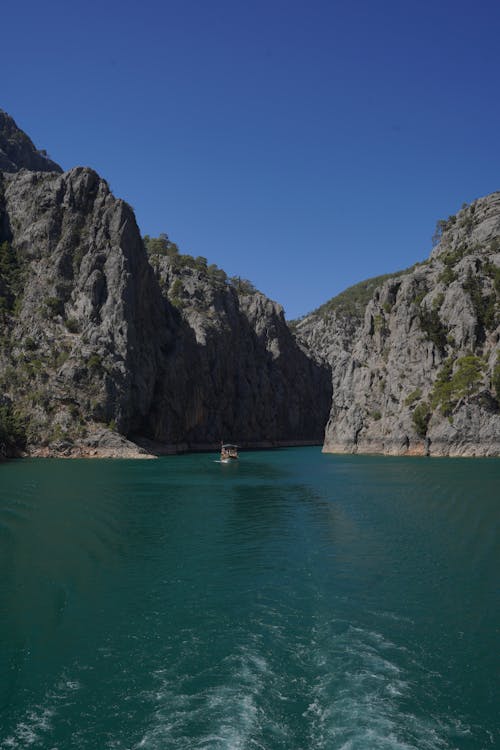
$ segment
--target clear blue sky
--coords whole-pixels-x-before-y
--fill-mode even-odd
[[[133,204],[142,233],[155,235],[165,230],[184,252],[207,257],[231,274],[249,278],[265,293],[283,304],[289,319],[307,312],[358,280],[408,266],[427,256],[436,220],[455,212],[464,203],[500,188],[500,3],[496,0],[419,0],[352,0],[346,3],[333,0],[203,0],[47,2],[4,3],[1,14],[2,60],[0,104],[32,138],[66,169],[82,164],[91,166],[107,179],[115,194]]]

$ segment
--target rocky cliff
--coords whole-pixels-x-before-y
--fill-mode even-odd
[[[0,172],[16,172],[23,168],[44,172],[62,172],[62,168],[49,158],[45,151],[37,150],[28,136],[18,128],[15,122],[7,113],[0,109]]]
[[[369,280],[349,289],[289,329],[281,307],[240,279],[231,279],[204,259],[181,255],[172,243],[141,238],[131,207],[113,196],[106,182],[90,169],[79,167],[64,173],[20,131],[9,116],[0,111],[0,452],[42,455],[144,455],[154,452],[214,447],[223,439],[256,446],[321,442],[327,419],[324,451],[433,455],[500,455],[500,193],[481,198],[439,224],[438,241],[429,259],[401,273]]]
[[[239,293],[226,279],[192,267],[185,261],[147,255],[130,206],[114,197],[105,181],[90,169],[78,167],[62,174],[4,114],[0,117],[0,443],[11,453],[23,448],[32,454],[53,455],[136,455],[144,452],[136,443],[175,450],[213,445],[223,439],[252,444],[274,444],[321,441],[330,403],[331,384],[328,369],[306,356],[290,334],[280,307],[257,292]]]
[[[223,271],[206,265],[203,259],[193,259],[188,256],[165,256],[152,254],[151,260],[166,301],[175,306],[178,330],[165,374],[166,386],[157,402],[149,424],[157,439],[165,442],[214,443],[232,438],[246,444],[266,445],[322,441],[331,401],[331,379],[328,366],[317,363],[303,352],[294,339],[285,321],[282,307],[246,284],[228,282]],[[178,396],[174,403],[168,395],[173,392]]]
[[[495,193],[462,208],[457,215],[439,223],[439,241],[428,260],[405,272],[367,282],[341,295],[297,324],[297,336],[318,355],[331,364],[333,376],[333,401],[325,436],[324,451],[329,452],[482,456],[500,455],[500,362],[499,358],[500,320],[500,193]]]
[[[77,168],[64,174],[25,171],[3,175],[0,185],[0,243],[2,251],[2,335],[0,360],[1,392],[25,427],[28,448],[51,446],[66,449],[107,426],[124,435],[137,428],[149,410],[158,374],[160,350],[169,335],[161,295],[146,257],[132,211],[126,204],[114,198],[105,182],[89,169]]]

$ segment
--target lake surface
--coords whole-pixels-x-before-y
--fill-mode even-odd
[[[0,465],[0,748],[66,749],[265,750],[488,749],[499,747],[498,682],[500,460],[414,459],[322,455],[318,448],[243,453],[239,465],[220,465],[208,454],[163,458],[156,461],[29,460]]]

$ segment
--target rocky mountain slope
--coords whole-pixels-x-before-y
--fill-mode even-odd
[[[500,319],[500,193],[495,193],[462,208],[458,214],[439,224],[439,241],[428,260],[405,272],[367,282],[345,293],[297,323],[297,337],[332,366],[333,401],[325,436],[324,451],[399,454],[461,455],[500,455],[500,362],[499,355]]]
[[[23,168],[44,172],[62,172],[61,167],[50,159],[45,151],[37,150],[29,137],[21,130],[17,126],[15,122],[7,113],[0,109],[0,172],[16,172]]]
[[[267,445],[321,441],[330,403],[331,383],[329,369],[307,357],[290,334],[280,307],[257,292],[244,293],[202,268],[190,267],[185,257],[147,256],[131,207],[113,196],[106,182],[90,169],[79,167],[63,173],[39,151],[3,112],[0,127],[0,445],[10,454],[21,448],[38,455],[136,455],[144,452],[137,443],[163,451],[213,446],[222,439]]]

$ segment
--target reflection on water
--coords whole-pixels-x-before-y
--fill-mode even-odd
[[[499,560],[497,503],[500,461],[417,460],[322,456],[316,448],[243,454],[238,465],[219,465],[208,455],[173,457],[151,462],[115,461],[27,461],[0,466],[0,643],[0,748],[11,748],[264,748],[268,750],[398,748],[494,748],[498,736],[494,681],[498,664],[496,580]]]

